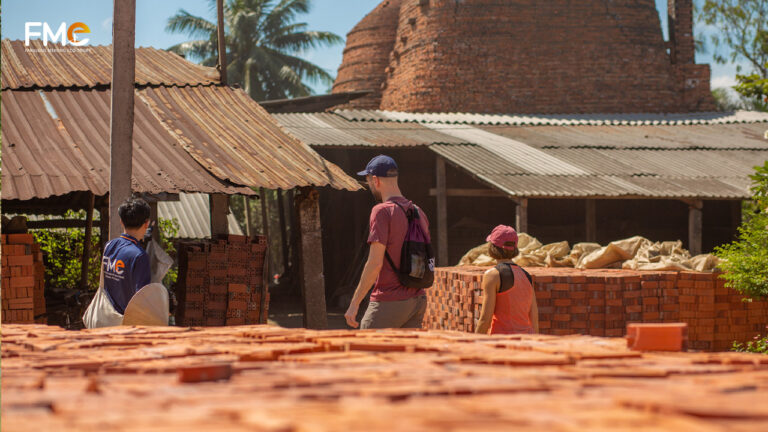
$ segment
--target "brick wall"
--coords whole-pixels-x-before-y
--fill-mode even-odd
[[[198,242],[184,242],[179,247],[179,277],[177,287],[179,306],[177,317],[178,326],[212,326],[258,324],[266,321],[269,299],[263,283],[263,268],[267,240],[263,237],[251,238],[231,235],[225,240]],[[264,296],[264,310],[260,307]]]
[[[688,322],[689,347],[693,349],[722,351],[729,349],[733,341],[746,341],[758,334],[765,334],[768,323],[768,301],[743,302],[740,294],[727,288],[717,274],[688,272],[643,272],[620,270],[587,270],[544,268],[528,268],[533,278],[539,311],[541,333],[557,335],[580,334],[617,337],[625,334],[627,324],[633,322]],[[482,303],[481,279],[487,268],[471,267],[455,267],[437,269],[435,286],[428,291],[429,303],[424,323],[424,328],[469,331],[474,331]]]
[[[695,63],[695,46],[693,32],[693,0],[667,0],[668,6],[669,37],[670,41],[670,55],[672,63],[677,64],[691,64]]]
[[[0,295],[2,299],[2,323],[47,323],[45,318],[34,319],[35,317],[44,314],[46,310],[44,291],[44,268],[42,254],[39,245],[35,243],[32,234],[3,234],[0,254],[2,262],[2,291]]]
[[[337,78],[333,87],[333,93],[357,90],[373,90],[372,94],[351,102],[347,107],[366,109],[378,109],[381,101],[382,87],[386,79],[386,72],[396,36],[401,0],[386,0],[381,3],[348,33],[346,46],[344,51],[342,64],[338,70]]]
[[[696,71],[677,72],[663,39],[659,17],[653,0],[621,0],[610,2],[587,2],[522,0],[502,2],[490,0],[402,0],[393,43],[386,41],[392,31],[394,2],[384,2],[351,33],[334,91],[342,91],[384,87],[380,106],[374,103],[378,95],[350,106],[417,112],[548,113],[678,112],[713,110],[714,102],[709,92],[709,80],[698,80],[693,91],[681,85],[680,75],[703,77],[709,74],[709,66],[701,64]],[[678,15],[679,57],[687,56],[684,26],[690,2],[679,2],[675,10]],[[384,67],[385,50],[391,45],[388,60]]]

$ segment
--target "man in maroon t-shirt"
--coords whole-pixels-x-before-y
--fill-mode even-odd
[[[396,163],[391,157],[380,155],[371,160],[364,171],[357,173],[365,176],[368,184],[376,200],[381,202],[372,209],[370,220],[370,231],[368,239],[370,246],[369,255],[360,280],[345,316],[348,325],[354,328],[421,328],[422,321],[426,308],[426,293],[421,289],[404,287],[398,279],[397,270],[384,260],[385,252],[388,253],[393,263],[400,263],[401,250],[408,228],[408,220],[401,206],[406,209],[414,207],[413,203],[402,196],[397,182],[398,170]],[[360,304],[373,286],[370,303],[360,324],[356,320]],[[419,209],[419,219],[425,233],[429,236],[429,225],[426,215]]]

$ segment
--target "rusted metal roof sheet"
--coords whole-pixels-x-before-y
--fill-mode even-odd
[[[138,98],[150,109],[155,121],[159,122],[177,145],[185,149],[201,165],[217,177],[236,184],[273,189],[291,189],[298,186],[330,186],[337,189],[358,190],[360,185],[335,165],[325,160],[307,145],[285,132],[272,117],[242,90],[225,87],[149,87],[137,90]]]
[[[73,51],[59,45],[50,44],[46,48],[40,40],[30,40],[30,46],[26,47],[23,41],[2,40],[2,89],[62,87],[92,88],[99,86],[107,86],[111,83],[112,55],[112,46],[85,46]],[[136,68],[135,81],[137,85],[189,86],[219,84],[219,74],[215,69],[194,64],[173,53],[167,51],[144,47],[136,49]]]
[[[24,200],[64,195],[75,191],[91,191],[100,196],[109,191],[109,110],[110,98],[108,90],[7,91],[2,91],[2,199],[7,200]],[[238,194],[254,194],[250,188],[220,180],[200,166],[172,137],[158,120],[146,104],[136,103],[132,187],[135,192],[162,193],[196,192]]]
[[[441,134],[419,124],[413,123],[351,122],[334,113],[292,113],[290,114],[277,114],[273,115],[284,128],[303,142],[313,146],[348,146],[402,147],[428,145],[434,143],[440,143],[463,144],[464,140],[445,134]]]
[[[137,90],[135,122],[132,189],[138,192],[160,193],[199,192],[204,193],[253,194],[251,187],[292,189],[297,186],[331,186],[338,189],[358,190],[360,185],[334,164],[326,161],[307,146],[285,133],[260,107],[241,91],[225,87],[162,87]],[[100,196],[108,192],[109,94],[109,90],[5,90],[2,94],[3,173],[2,199],[23,200],[63,195],[75,191],[91,191]]]
[[[720,124],[768,122],[768,113],[763,113],[746,111],[667,114],[647,114],[643,113],[629,114],[602,114],[520,115],[504,115],[464,113],[414,113],[372,110],[339,110],[335,112],[350,121],[381,122],[404,122],[479,125],[545,126],[577,126],[581,125],[598,126],[611,125],[622,126]]]
[[[753,166],[768,158],[768,151],[697,151],[597,150],[593,149],[543,150],[583,168],[587,175],[541,175],[521,164],[507,163],[496,153],[478,145],[432,145],[430,149],[481,181],[510,195],[522,197],[616,197],[741,199],[749,197],[750,180],[747,175]]]
[[[218,72],[190,63],[175,54],[151,48],[137,48],[136,53],[136,105],[134,134],[133,191],[155,193],[166,192],[235,193],[254,194],[251,188],[290,189],[300,186],[330,186],[337,189],[359,190],[359,184],[335,165],[325,160],[309,147],[284,131],[271,116],[241,90],[218,85]],[[2,45],[3,99],[2,103],[3,149],[3,199],[22,200],[59,196],[78,191],[91,191],[101,196],[108,191],[109,91],[111,76],[111,46],[83,47],[85,51],[45,50],[40,41],[33,41],[28,51],[21,41],[3,40]]]
[[[171,219],[175,218],[179,224],[179,230],[176,237],[186,239],[202,239],[211,237],[210,224],[210,217],[209,196],[206,194],[187,194],[183,193],[179,195],[179,201],[162,201],[158,202],[158,217],[166,219]],[[227,217],[229,228],[228,233],[235,235],[244,235],[234,215],[231,211]]]

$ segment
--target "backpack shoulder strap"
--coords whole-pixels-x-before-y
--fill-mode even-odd
[[[409,222],[413,219],[413,212],[410,212],[404,207],[400,204],[394,201],[390,201],[399,207],[405,214]]]
[[[395,270],[395,272],[399,272],[399,270],[395,265],[393,261],[388,253],[385,248],[385,257],[387,261],[393,270]]]
[[[512,270],[511,265],[507,263],[499,263],[495,268],[499,271],[500,280],[499,293],[502,293],[510,289],[514,286],[514,274]]]
[[[386,249],[386,244],[385,246],[385,257],[390,266],[396,273],[400,271],[399,270],[398,268],[394,263],[387,250]],[[399,203],[389,200],[403,210],[406,216],[407,218],[408,216],[408,212]],[[391,217],[389,221],[390,226],[391,228]]]

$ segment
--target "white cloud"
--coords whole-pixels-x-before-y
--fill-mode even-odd
[[[113,18],[111,17],[109,17],[102,21],[101,26],[103,30],[107,31],[111,31],[112,30]]]
[[[733,76],[725,75],[721,75],[723,76],[712,77],[711,82],[711,88],[715,89],[716,88],[729,88],[729,89],[733,86],[737,84],[737,82]]]

